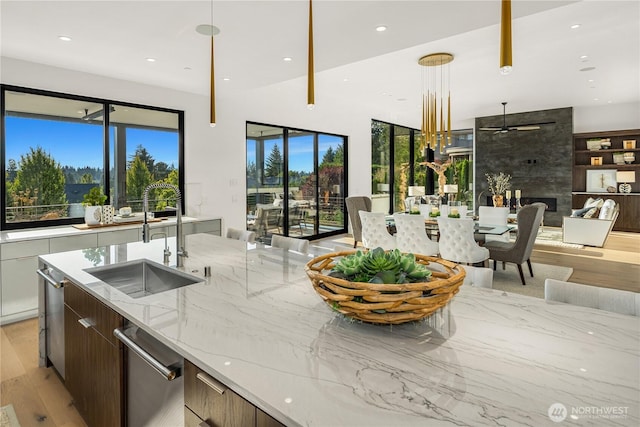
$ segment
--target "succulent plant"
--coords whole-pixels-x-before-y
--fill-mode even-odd
[[[342,278],[350,281],[361,282],[397,284],[428,281],[431,273],[424,265],[417,262],[415,257],[412,253],[404,254],[398,250],[386,251],[379,247],[367,252],[358,251],[339,260],[329,274],[334,277]]]

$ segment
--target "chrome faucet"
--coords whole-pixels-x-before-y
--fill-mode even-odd
[[[184,263],[183,257],[184,258],[189,256],[185,248],[184,238],[182,228],[181,199],[181,193],[178,187],[174,185],[166,183],[154,183],[147,186],[144,191],[143,196],[144,222],[142,231],[143,237],[143,242],[148,243],[150,240],[150,231],[148,221],[148,193],[151,189],[164,188],[173,190],[176,195],[176,253],[177,267],[183,267]]]

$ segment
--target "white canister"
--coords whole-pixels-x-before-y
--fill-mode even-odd
[[[85,223],[88,225],[95,225],[100,224],[101,218],[101,206],[85,206]]]

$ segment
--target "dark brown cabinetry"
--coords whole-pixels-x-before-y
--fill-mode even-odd
[[[67,281],[64,288],[65,366],[65,385],[72,396],[78,410],[89,426],[98,427],[102,426],[109,427],[124,425],[123,358],[122,347],[113,335],[113,330],[124,325],[122,317],[74,284]]]
[[[204,425],[219,427],[282,427],[283,425],[247,401],[185,359],[184,374],[185,423],[185,427],[198,427]]]
[[[612,230],[640,232],[640,129],[586,133],[574,134],[573,161],[572,209],[581,208],[588,197],[600,197],[613,199],[620,207],[619,216]],[[635,173],[636,182],[631,183],[632,192],[628,194],[618,193],[618,186],[615,180],[615,171],[631,171]],[[600,191],[593,191],[587,184],[587,179],[597,176],[600,171],[603,179],[613,181],[604,185],[614,187],[615,192],[611,193],[604,188]],[[614,161],[614,155],[632,153],[635,158],[632,163],[618,164]],[[608,139],[610,144],[608,148],[589,149],[589,142],[598,139]],[[635,140],[635,148],[625,148],[624,141]]]

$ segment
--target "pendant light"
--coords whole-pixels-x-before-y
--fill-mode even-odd
[[[501,26],[500,49],[500,73],[504,75],[509,74],[512,69],[512,43],[511,20],[511,0],[502,0],[501,5]]]
[[[213,0],[211,0],[211,29],[212,27],[210,45],[211,45],[210,58],[210,126],[215,128],[216,122],[215,99],[215,77],[214,56],[214,38],[215,28],[213,24]]]
[[[445,145],[451,145],[451,105],[449,64],[455,59],[451,53],[434,53],[422,57],[417,61],[422,67],[422,105],[421,132],[424,146],[428,147],[434,150],[439,146],[440,153],[444,153]],[[445,91],[446,93],[446,119],[444,107],[445,102]]]
[[[309,12],[308,35],[308,76],[307,99],[307,106],[309,109],[313,109],[315,105],[314,82],[314,62],[313,39],[313,23],[312,0],[309,0]]]

